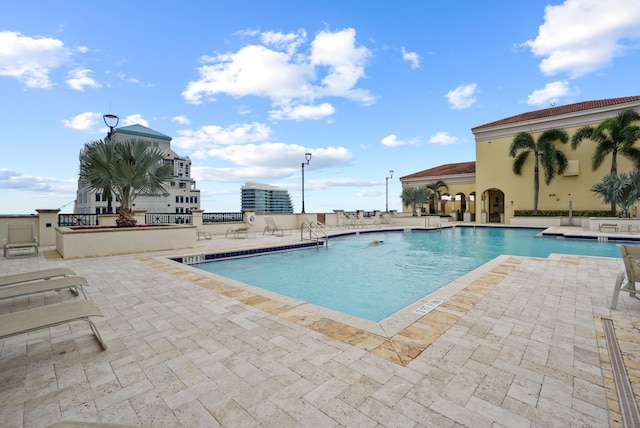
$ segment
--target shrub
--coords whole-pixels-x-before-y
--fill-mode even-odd
[[[533,210],[515,210],[514,215],[516,217],[522,216],[533,217],[535,216],[540,217],[569,217],[569,210],[538,210],[537,216],[533,214]],[[611,215],[610,211],[598,210],[572,210],[572,217],[610,217]]]

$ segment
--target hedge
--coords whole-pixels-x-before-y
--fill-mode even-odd
[[[569,210],[538,210],[537,216],[533,214],[533,210],[515,210],[514,215],[516,217],[520,216],[533,217],[569,217]],[[595,210],[572,210],[572,217],[611,217],[611,211]]]

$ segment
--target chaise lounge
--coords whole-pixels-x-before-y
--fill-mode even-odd
[[[51,291],[56,291],[67,288],[70,288],[75,295],[78,295],[80,291],[87,300],[87,296],[84,287],[89,285],[85,277],[75,276],[48,280],[22,283],[10,286],[0,287],[0,300]]]
[[[76,276],[75,272],[67,268],[54,268],[50,269],[40,270],[16,274],[8,275],[0,277],[0,287],[10,285],[40,280],[47,280],[52,278],[61,277]]]
[[[76,300],[67,302],[49,305],[21,311],[0,315],[0,339],[4,339],[9,337],[77,321],[85,321],[89,323],[91,329],[100,345],[104,351],[107,347],[90,317],[103,315],[93,302],[86,300]]]

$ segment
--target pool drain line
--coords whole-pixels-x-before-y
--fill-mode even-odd
[[[640,415],[631,384],[629,380],[624,362],[615,333],[614,325],[612,319],[602,319],[606,343],[611,362],[614,380],[619,400],[624,427],[640,427]]]

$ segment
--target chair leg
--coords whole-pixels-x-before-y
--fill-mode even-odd
[[[622,267],[619,272],[617,276],[615,284],[610,308],[612,309],[616,309],[620,290],[622,286],[626,273],[626,271],[624,267]]]

